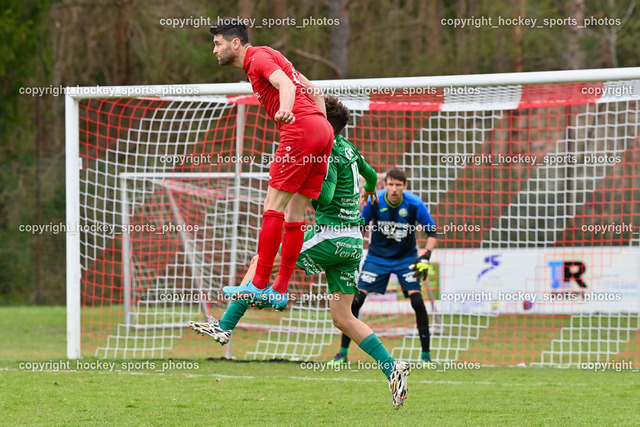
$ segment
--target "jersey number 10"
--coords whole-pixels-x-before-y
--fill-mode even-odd
[[[356,162],[355,162],[351,164],[352,174],[353,172],[354,188],[354,193],[359,193],[359,173],[358,166]]]

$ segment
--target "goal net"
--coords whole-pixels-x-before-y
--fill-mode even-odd
[[[438,247],[433,254],[430,276],[422,290],[431,323],[431,354],[434,361],[510,365],[578,366],[595,362],[627,361],[637,367],[640,362],[640,143],[640,69],[621,69],[517,74],[332,81],[317,82],[327,93],[340,96],[353,115],[344,133],[382,177],[391,166],[404,169],[409,177],[409,190],[423,198],[437,225]],[[227,357],[245,359],[327,360],[338,350],[340,333],[332,324],[324,275],[293,274],[290,290],[295,298],[285,312],[248,309],[227,347],[191,333],[186,326],[188,320],[204,320],[208,312],[219,318],[229,303],[220,290],[223,286],[239,284],[256,249],[270,163],[280,135],[245,83],[232,84],[109,88],[112,93],[93,96],[77,89],[67,93],[67,220],[73,230],[67,237],[69,357],[150,358],[180,358]],[[392,275],[387,294],[367,297],[360,316],[381,338],[394,357],[417,361],[421,353],[413,309]],[[351,357],[367,359],[355,345]]]

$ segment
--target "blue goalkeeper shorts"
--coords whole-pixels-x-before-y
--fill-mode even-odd
[[[385,294],[391,273],[396,274],[402,289],[405,294],[411,290],[421,291],[421,281],[414,277],[414,272],[408,267],[415,258],[414,256],[396,260],[389,259],[368,255],[365,260],[358,281],[358,289],[374,293]]]

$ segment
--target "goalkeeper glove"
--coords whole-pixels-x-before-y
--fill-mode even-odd
[[[428,275],[429,267],[429,262],[431,254],[431,250],[426,250],[424,254],[415,259],[409,266],[409,270],[410,269],[414,271],[414,277],[422,281],[427,279]]]

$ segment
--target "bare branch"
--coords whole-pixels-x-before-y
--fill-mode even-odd
[[[327,59],[318,55],[307,52],[299,49],[294,49],[294,53],[299,56],[316,61],[326,65],[334,71],[337,79],[342,79],[343,76],[340,70],[334,63]]]

